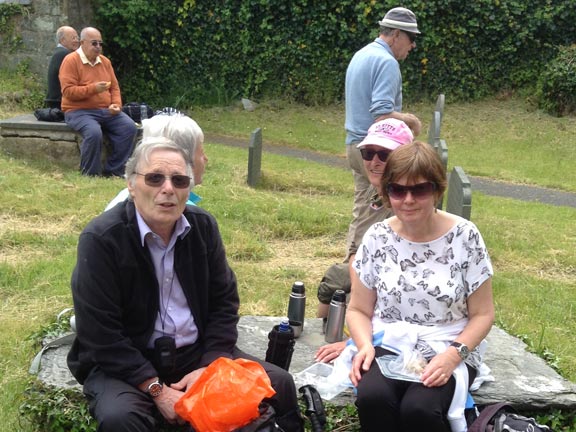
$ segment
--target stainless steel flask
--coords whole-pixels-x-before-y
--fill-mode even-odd
[[[330,303],[325,334],[325,341],[329,343],[340,342],[343,338],[343,331],[345,322],[346,302],[346,293],[342,290],[336,290],[333,295]]]
[[[294,330],[294,336],[299,337],[303,330],[304,325],[305,309],[306,299],[304,283],[300,281],[295,281],[291,290],[288,307],[288,317],[290,325]]]

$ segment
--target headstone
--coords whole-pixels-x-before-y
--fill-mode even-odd
[[[428,143],[435,148],[437,148],[439,144],[441,124],[441,115],[439,111],[434,111],[431,124],[429,129],[428,138]]]
[[[257,129],[253,131],[251,135],[249,147],[248,164],[248,171],[247,182],[250,187],[255,187],[260,179],[261,173],[262,145],[262,133],[261,128],[257,128]]]
[[[447,172],[448,160],[448,148],[445,140],[440,139],[438,142],[438,146],[436,149],[437,152],[440,157],[443,166],[445,171]],[[443,206],[444,196],[442,196],[439,200],[437,207],[438,209],[442,210]]]
[[[443,94],[439,94],[436,101],[435,110],[436,111],[440,113],[440,120],[444,119],[443,118],[444,109],[445,101],[445,95]]]
[[[447,212],[457,215],[469,220],[471,216],[472,192],[471,183],[461,166],[455,166],[450,175],[448,189],[446,209]]]

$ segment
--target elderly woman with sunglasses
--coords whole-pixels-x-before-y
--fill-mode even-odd
[[[491,279],[493,270],[482,236],[474,224],[462,218],[436,209],[436,205],[446,188],[446,174],[440,159],[429,144],[416,141],[396,149],[388,156],[381,182],[384,202],[391,206],[394,216],[372,226],[366,233],[353,263],[351,300],[347,312],[347,322],[354,344],[350,380],[357,389],[357,405],[362,431],[410,432],[420,430],[434,432],[465,431],[466,425],[463,414],[469,388],[481,369],[485,340],[494,319]]]

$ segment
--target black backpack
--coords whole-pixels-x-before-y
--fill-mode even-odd
[[[259,407],[260,416],[248,424],[240,428],[234,430],[233,432],[283,432],[283,430],[276,424],[275,419],[275,410],[271,406],[266,403],[262,402]]]
[[[144,111],[146,114],[146,118],[150,118],[154,116],[154,112],[152,108],[145,103],[135,102],[131,102],[126,104],[122,107],[122,111],[130,117],[133,121],[140,124],[142,119],[140,114]]]
[[[487,406],[481,410],[479,415],[469,427],[467,432],[553,432],[548,426],[541,425],[536,422],[534,418],[525,417],[517,414],[512,406],[505,402],[501,402]]]

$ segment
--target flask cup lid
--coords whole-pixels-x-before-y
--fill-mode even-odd
[[[305,293],[305,289],[304,284],[303,282],[297,281],[296,283],[295,281],[292,287],[292,292],[294,293],[303,294]]]
[[[345,302],[346,300],[346,293],[342,290],[336,290],[333,295],[332,300],[334,301],[341,302]]]

